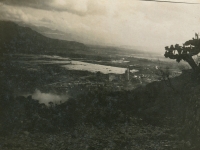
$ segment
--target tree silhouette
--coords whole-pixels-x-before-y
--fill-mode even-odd
[[[182,60],[186,61],[192,68],[195,72],[199,72],[200,71],[200,67],[199,64],[196,64],[193,58],[193,56],[198,55],[198,54],[200,51],[200,39],[199,39],[197,34],[195,34],[196,37],[191,40],[186,41],[183,45],[184,46],[179,46],[179,44],[171,45],[170,47],[166,46],[165,49],[166,51],[164,55],[167,58],[174,59],[178,62],[180,62]]]

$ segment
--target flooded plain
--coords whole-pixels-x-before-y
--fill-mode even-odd
[[[146,59],[127,57],[112,58],[109,60],[100,60],[79,58],[72,58],[64,57],[53,55],[29,55],[20,54],[16,55],[12,55],[12,62],[17,70],[12,81],[17,95],[32,95],[36,99],[43,103],[47,104],[52,98],[59,102],[65,99],[72,97],[74,98],[89,91],[101,86],[105,89],[111,91],[131,90],[140,86],[144,86],[149,83],[158,80],[158,77],[156,73],[158,70],[158,65],[157,61],[150,60]],[[169,68],[177,75],[181,73],[176,74],[179,70],[176,68]],[[169,65],[169,64],[162,63],[162,67]],[[127,75],[127,68],[129,68],[129,72]]]
[[[41,64],[58,64],[63,67],[67,69],[68,70],[72,70],[87,71],[95,73],[96,72],[100,72],[104,74],[110,74],[108,73],[117,74],[124,74],[127,69],[128,68],[116,67],[103,65],[91,63],[80,61],[75,60],[71,60],[71,59],[58,56],[38,55],[40,56],[32,55],[18,55],[19,57],[24,58],[29,58],[29,60],[22,60],[19,62],[24,63],[31,63],[36,64],[34,63]],[[110,62],[119,63],[126,63],[129,61],[118,60],[110,61]],[[138,71],[139,70],[133,69],[130,71],[133,73]]]

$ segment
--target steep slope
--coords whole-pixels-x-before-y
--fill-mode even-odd
[[[10,52],[13,53],[41,53],[51,51],[63,51],[70,52],[78,50],[83,50],[88,48],[84,45],[84,44],[72,41],[68,41],[53,39],[46,37],[27,27],[23,27],[11,22],[7,21],[0,21],[0,51],[4,53]]]

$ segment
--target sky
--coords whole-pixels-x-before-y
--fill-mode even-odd
[[[10,20],[33,28],[45,35],[54,38],[81,42],[87,44],[117,46],[126,46],[141,50],[152,52],[157,52],[164,53],[164,47],[169,45],[177,43],[181,45],[184,41],[194,38],[195,32],[200,33],[200,4],[198,5],[175,3],[164,3],[134,0],[33,0],[0,0],[0,20]],[[173,0],[176,2],[189,2],[200,3],[200,0]]]

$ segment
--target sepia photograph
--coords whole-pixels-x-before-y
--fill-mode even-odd
[[[0,150],[200,150],[200,55],[200,0],[0,0]]]

